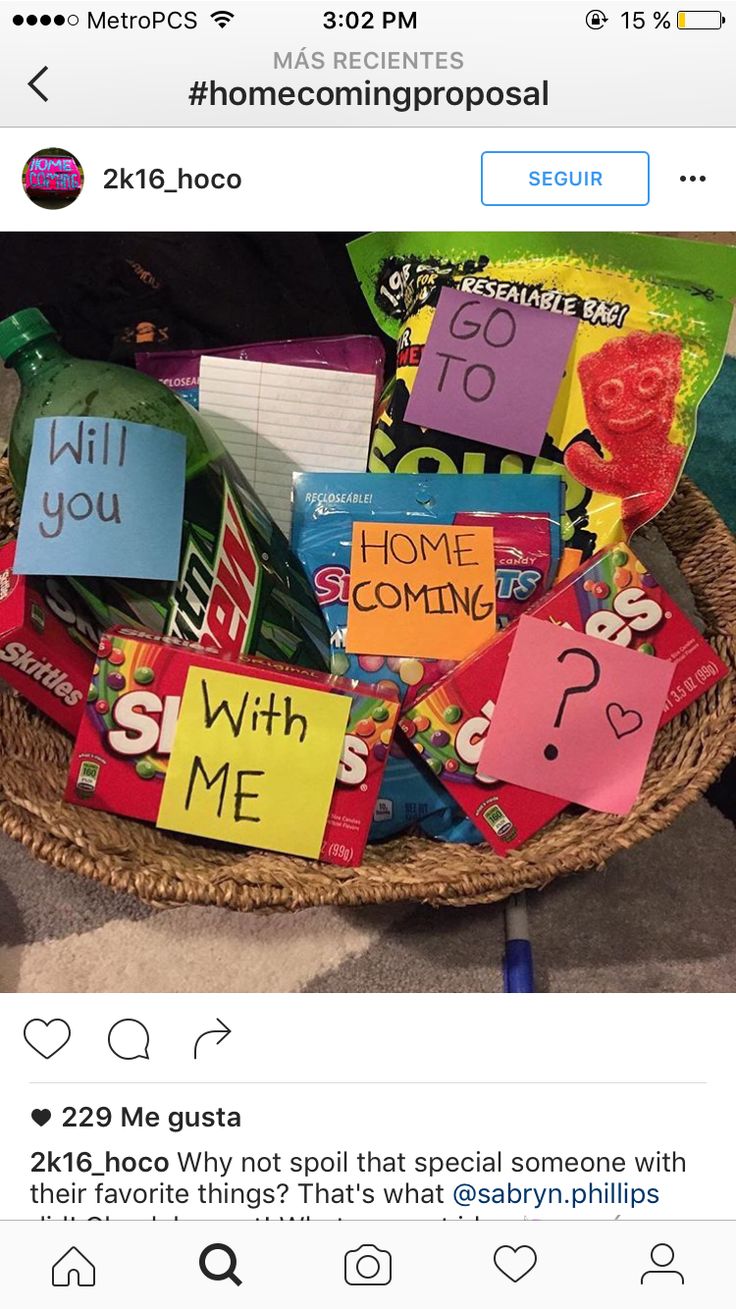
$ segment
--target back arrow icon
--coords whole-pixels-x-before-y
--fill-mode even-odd
[[[212,1029],[200,1034],[195,1043],[194,1048],[194,1059],[198,1058],[198,1047],[200,1042],[207,1036],[214,1035],[218,1037],[216,1044],[221,1044],[224,1039],[231,1034],[231,1030],[218,1016],[217,1021],[220,1025],[218,1028]]]
[[[36,73],[32,79],[27,84],[43,101],[48,102],[48,97],[40,90],[36,84],[41,77],[48,71],[48,66],[44,66],[40,71]]]

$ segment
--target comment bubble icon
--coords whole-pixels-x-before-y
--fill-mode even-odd
[[[122,1060],[148,1059],[149,1034],[148,1030],[143,1023],[136,1019],[127,1018],[119,1020],[113,1024],[108,1033],[108,1045],[114,1055]]]

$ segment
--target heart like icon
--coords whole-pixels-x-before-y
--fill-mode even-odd
[[[57,1018],[47,1021],[36,1018],[31,1020],[25,1025],[23,1034],[26,1042],[39,1054],[45,1059],[49,1059],[59,1052],[69,1041],[71,1034],[71,1030],[68,1023],[64,1019]]]
[[[606,707],[606,717],[618,740],[639,730],[643,724],[643,717],[637,710],[626,710],[618,702],[613,702]]]
[[[34,1109],[31,1113],[32,1120],[38,1125],[41,1126],[45,1125],[51,1118],[51,1111],[48,1109]]]
[[[516,1247],[505,1245],[496,1249],[493,1257],[495,1266],[506,1277],[516,1284],[532,1271],[537,1262],[537,1256],[535,1250],[526,1244]]]

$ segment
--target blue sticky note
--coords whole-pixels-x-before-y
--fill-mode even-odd
[[[174,580],[178,577],[183,518],[186,458],[186,439],[181,433],[153,426],[92,415],[36,419],[22,508],[14,568],[20,574],[99,576]]]

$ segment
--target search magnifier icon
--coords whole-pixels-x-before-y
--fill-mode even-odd
[[[213,1243],[203,1249],[199,1257],[199,1267],[202,1274],[210,1280],[217,1281],[231,1280],[237,1286],[242,1286],[242,1280],[236,1275],[237,1259],[234,1251],[230,1246],[220,1243]],[[220,1259],[210,1257],[218,1253],[224,1255],[226,1260],[224,1266]]]

